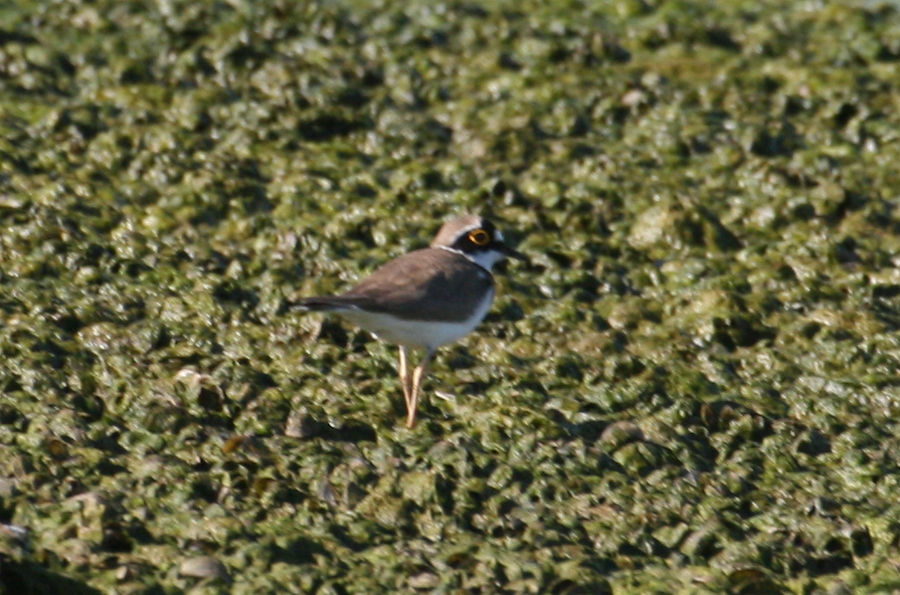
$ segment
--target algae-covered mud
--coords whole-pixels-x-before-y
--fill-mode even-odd
[[[900,46],[900,10],[894,2],[618,1],[530,2],[20,1],[0,4],[0,591],[7,594],[370,593],[891,593],[900,589]],[[440,352],[430,374],[419,425],[406,430],[395,349],[334,320],[291,312],[286,306],[299,296],[341,291],[390,258],[427,244],[443,221],[466,211],[490,215],[532,262],[500,271],[495,307],[477,332]]]

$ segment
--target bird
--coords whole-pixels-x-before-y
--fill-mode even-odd
[[[382,340],[399,345],[399,374],[407,409],[406,427],[415,427],[421,389],[430,363],[439,347],[455,342],[473,331],[487,315],[496,294],[492,270],[497,263],[509,257],[527,262],[527,256],[507,245],[500,230],[490,220],[478,215],[467,215],[452,219],[443,224],[429,247],[412,251],[386,263],[345,294],[302,298],[293,304],[293,310],[333,313]],[[425,352],[410,374],[410,352]]]

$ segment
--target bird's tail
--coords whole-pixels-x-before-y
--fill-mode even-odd
[[[292,303],[288,306],[288,311],[315,312],[336,312],[349,309],[353,307],[352,301],[344,296],[324,296],[320,297],[314,297],[304,298]]]

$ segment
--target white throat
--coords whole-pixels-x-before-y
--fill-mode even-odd
[[[504,259],[505,255],[500,252],[493,250],[489,250],[489,251],[466,255],[471,260],[488,271],[492,271],[492,267],[498,262]]]

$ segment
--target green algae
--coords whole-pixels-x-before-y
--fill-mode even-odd
[[[747,593],[884,592],[895,588],[900,519],[897,494],[897,217],[899,11],[889,2],[803,4],[677,1],[590,3],[293,3],[274,0],[254,3],[26,2],[0,6],[0,440],[0,589],[9,592],[274,592]],[[292,297],[342,290],[394,255],[427,245],[443,219],[469,210],[492,215],[532,261],[498,273],[498,300],[483,327],[459,345],[444,348],[432,368],[421,425],[405,430],[393,349],[333,321],[287,312]]]

